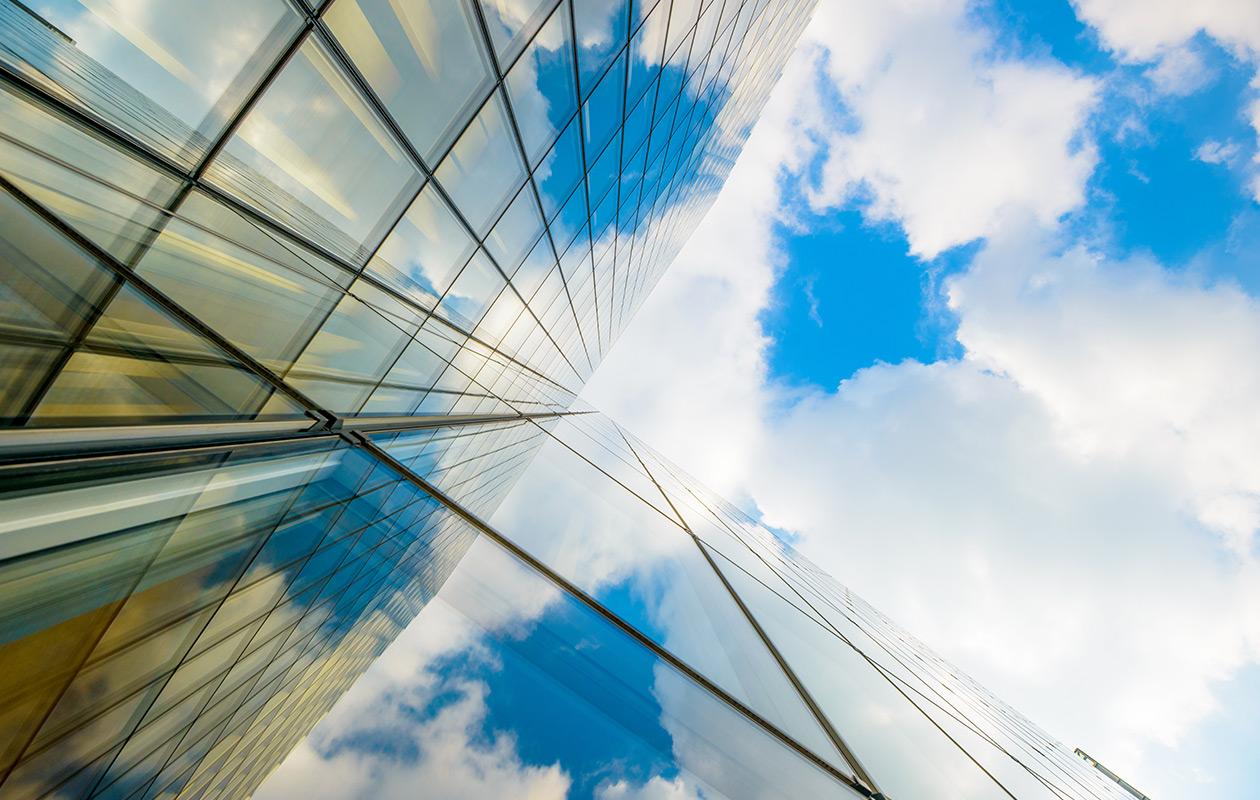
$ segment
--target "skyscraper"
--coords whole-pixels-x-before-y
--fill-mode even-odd
[[[579,797],[655,780],[728,797],[1115,797],[1116,787],[744,516],[576,397],[718,191],[813,5],[807,0],[310,0],[167,0],[118,6],[106,0],[0,1],[0,419],[0,797],[236,797],[250,794],[405,627],[458,616],[464,640],[435,671],[454,688],[476,680],[495,696],[498,723],[545,763],[563,763],[568,787]],[[475,640],[485,658],[454,658]]]

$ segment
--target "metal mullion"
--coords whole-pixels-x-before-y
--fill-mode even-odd
[[[572,583],[440,490],[407,469],[370,441],[363,440],[360,445],[443,505],[472,528],[503,549],[592,611],[708,692],[834,779],[868,797],[872,796],[869,790],[825,761],[746,705],[723,690],[689,665],[626,622],[596,599]]]
[[[541,412],[512,415],[493,414],[489,415],[433,415],[410,417],[343,417],[343,429],[376,433],[394,432],[437,427],[454,427],[483,423],[495,423],[568,416],[593,412],[575,411]]]
[[[513,139],[526,174],[526,183],[530,186],[540,211],[544,209],[539,191],[533,178],[530,162],[521,137],[517,120],[509,97],[504,86],[502,93],[502,101],[508,117]],[[473,2],[475,17],[497,78],[497,88],[501,87],[506,75],[499,63],[480,4]],[[543,213],[543,226],[559,268],[560,253],[551,234],[550,224]],[[563,270],[559,269],[560,275],[574,320],[576,325],[577,318]],[[590,357],[590,352],[582,335],[580,323],[578,325],[578,332],[589,368],[593,373],[594,365]],[[563,0],[557,0],[552,10],[544,17],[544,25]],[[562,356],[568,361],[568,356],[553,340]],[[581,378],[581,374],[575,367],[574,372]],[[551,333],[544,328],[544,332],[551,338]],[[580,92],[580,88],[575,86],[575,92]],[[521,55],[528,48],[522,48]],[[580,101],[578,111],[580,114]],[[504,275],[505,280],[509,279]]]
[[[829,740],[853,770],[858,780],[871,789],[874,797],[882,797],[878,786],[869,773],[835,728],[747,606],[717,566],[685,519],[624,433],[614,422],[614,427],[651,481],[682,524],[685,531],[702,555],[709,567],[724,587],[747,621],[761,640]]]
[[[238,363],[244,370],[252,373],[275,390],[284,394],[319,420],[326,424],[334,418],[302,393],[284,383],[273,372],[169,298],[142,277],[50,212],[16,186],[6,177],[0,174],[0,188],[7,191],[71,242],[112,271],[117,278],[124,280],[168,314],[212,343]]]
[[[562,1],[569,20],[569,33],[576,106],[575,118],[578,126],[579,148],[583,167],[580,181],[586,205],[587,250],[590,257],[594,307],[596,318],[596,348],[602,362],[604,351],[599,321],[599,296],[595,273],[593,250],[594,244],[594,231],[590,220],[594,212],[594,208],[591,203],[588,178],[591,166],[587,158],[585,125],[582,118],[583,101],[578,56],[576,25],[572,3]]]
[[[862,649],[856,645],[846,636],[824,615],[819,612],[809,600],[804,597],[796,587],[784,580],[784,584],[808,607],[821,619],[823,631],[833,636],[845,644],[891,685],[912,706],[934,727],[970,760],[1006,794],[1016,800],[1013,794],[994,776],[965,748],[947,732],[928,714],[912,700],[883,667]],[[777,571],[766,561],[762,555],[749,545],[729,527],[723,519],[688,487],[685,488],[728,530],[738,543],[745,547],[773,573],[782,578]],[[776,592],[734,562],[730,562],[734,567],[743,571],[752,579],[793,606],[797,605]],[[815,624],[819,624],[818,620],[811,619]],[[837,610],[843,616],[847,616]]]

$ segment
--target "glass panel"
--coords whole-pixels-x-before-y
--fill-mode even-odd
[[[98,264],[6,193],[0,199],[0,345],[25,345],[6,359],[10,368],[40,368],[1,388],[2,405],[14,412],[6,424],[88,424],[94,420],[235,419],[255,417],[273,395],[271,388]],[[276,397],[272,411],[291,418],[302,414],[291,401]],[[54,357],[39,359],[32,346]]]
[[[483,252],[478,251],[465,267],[442,300],[441,309],[457,321],[475,324],[506,283],[501,274]]]
[[[275,79],[207,170],[206,178],[302,235],[355,263],[361,263],[411,198],[420,179],[418,170],[314,38],[307,40]]]
[[[558,275],[558,268],[550,242],[547,238],[543,237],[538,242],[525,260],[511,278],[513,285],[523,298],[531,300],[545,279],[551,274]]]
[[[411,334],[395,319],[387,317],[355,296],[344,296],[325,321],[288,374],[285,379],[333,413],[355,413],[406,344]],[[356,285],[354,292],[365,292],[367,287]]]
[[[349,274],[293,243],[280,241],[245,218],[199,191],[191,193],[137,266],[138,273],[241,349],[279,373],[291,365],[343,292],[334,280],[347,280]]]
[[[433,162],[465,124],[492,81],[491,69],[480,45],[480,33],[465,3],[458,0],[337,0],[323,18],[374,91],[423,158]]]
[[[502,101],[497,92],[483,107],[439,167],[436,176],[465,217],[478,233],[484,232],[502,211],[510,195],[524,179],[524,173]]]
[[[529,249],[538,239],[543,229],[533,192],[527,188],[520,190],[511,205],[499,220],[485,241],[486,250],[510,276],[521,263]]]
[[[536,36],[508,74],[505,83],[529,162],[532,167],[554,140],[558,132],[569,120],[577,106],[571,38],[569,34],[568,11],[563,2]]]
[[[299,30],[301,18],[280,0],[221,0],[212,4],[193,0],[168,0],[144,13],[116,0],[60,0],[32,5],[6,0],[0,3],[0,57],[29,79],[44,85],[61,99],[83,106],[184,166],[194,166]]]
[[[882,791],[890,797],[996,798],[1009,796],[921,713],[900,690],[855,650],[830,631],[715,553],[714,560],[789,664]]]
[[[368,271],[388,280],[430,309],[448,288],[472,252],[475,243],[431,184],[421,192],[398,224],[383,243],[368,266]],[[406,277],[406,282],[399,282],[396,276]]]
[[[436,599],[425,608],[397,647],[416,671],[400,679],[377,672],[382,686],[365,707],[369,714],[343,705],[335,710],[338,727],[316,734],[333,736],[326,757],[283,765],[256,795],[261,800],[291,796],[295,786],[317,787],[354,764],[388,765],[401,785],[415,785],[449,775],[472,796],[499,796],[507,786],[514,795],[601,797],[824,798],[859,797],[595,613],[483,538],[478,539]],[[386,740],[417,755],[401,763],[382,754],[377,743]],[[379,785],[365,782],[347,788],[347,794],[372,794]],[[404,740],[398,740],[396,720],[409,719]]]
[[[550,221],[569,198],[574,188],[580,181],[584,171],[578,122],[574,120],[566,129],[535,171],[534,178],[541,199],[545,217]]]
[[[583,106],[583,122],[585,127],[587,158],[592,158],[602,150],[622,124],[624,88],[624,57],[619,57],[606,77],[595,89]]]
[[[573,5],[575,22],[578,59],[583,96],[587,95],[603,73],[609,61],[626,43],[629,6],[628,0],[581,0]],[[624,81],[624,72],[617,78]]]
[[[508,64],[517,50],[540,23],[543,17],[552,7],[552,0],[478,0],[482,8],[490,36],[501,64]]]

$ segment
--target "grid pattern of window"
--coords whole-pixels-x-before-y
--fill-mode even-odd
[[[745,517],[575,397],[716,195],[814,3],[809,0],[178,0],[123,6],[108,0],[0,1],[0,795],[7,797],[240,797],[252,792],[402,630],[444,607],[479,627],[521,696],[546,698],[550,734],[529,738],[542,751],[564,730],[599,764],[576,770],[589,797],[609,767],[639,758],[650,777],[691,780],[710,797],[1116,797],[1056,743]],[[504,610],[537,612],[508,632],[497,623]],[[448,679],[473,681],[471,663],[450,663]]]

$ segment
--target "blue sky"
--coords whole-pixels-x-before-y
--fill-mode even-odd
[[[1254,133],[1243,112],[1256,91],[1249,86],[1256,69],[1201,32],[1189,44],[1202,61],[1202,83],[1185,96],[1154,96],[1144,75],[1150,65],[1124,63],[1100,41],[1097,31],[1080,20],[1069,2],[998,1],[971,5],[970,16],[993,31],[997,49],[1033,58],[1050,58],[1105,82],[1103,101],[1088,126],[1099,148],[1099,163],[1085,187],[1088,202],[1070,212],[1063,223],[1116,258],[1148,253],[1173,270],[1196,270],[1214,280],[1233,280],[1250,290],[1260,289],[1260,251],[1247,245],[1260,242],[1260,209],[1249,192],[1245,172],[1195,157],[1206,141],[1240,143],[1239,159],[1254,153]],[[777,228],[787,257],[762,324],[773,340],[769,362],[774,378],[830,388],[859,369],[879,361],[895,363],[908,358],[928,362],[958,353],[949,314],[942,314],[942,278],[968,264],[979,242],[957,246],[927,261],[913,256],[904,232],[894,223],[864,221],[861,199],[816,214],[799,196],[799,175],[785,178],[785,210],[793,216]],[[837,111],[845,115],[843,97],[836,97]]]

